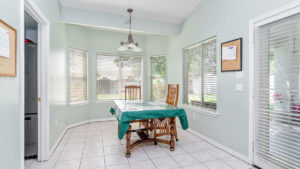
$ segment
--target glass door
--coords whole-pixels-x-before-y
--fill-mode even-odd
[[[300,168],[300,80],[300,15],[296,15],[259,27],[255,31],[255,101],[255,129],[254,152],[254,163],[259,166],[265,168]]]

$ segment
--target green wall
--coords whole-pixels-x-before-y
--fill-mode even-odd
[[[270,11],[280,7],[293,0],[278,0],[274,1],[270,0],[205,0],[185,19],[180,36],[169,38],[168,55],[168,69],[169,75],[168,77],[169,83],[179,83],[182,88],[182,49],[187,46],[206,39],[216,35],[217,37],[217,101],[218,113],[221,113],[215,117],[200,113],[201,112],[188,111],[190,128],[231,149],[245,156],[248,156],[248,115],[248,100],[249,96],[248,89],[248,40],[249,28],[248,24],[249,20]],[[227,72],[221,73],[220,68],[220,43],[235,39],[243,37],[243,78],[237,80],[235,72]],[[235,83],[242,83],[244,86],[244,92],[237,92],[235,89]],[[180,102],[182,96],[180,92]]]
[[[19,0],[12,0],[6,1],[0,0],[0,19],[4,21],[13,27],[17,30],[17,77],[0,77],[0,132],[1,136],[0,141],[0,168],[7,169],[16,169],[20,168],[21,164],[21,147],[22,141],[20,137],[23,131],[20,130],[21,120],[20,108],[21,98],[20,94],[21,84],[21,78],[20,74],[21,70],[20,66],[21,52],[21,47],[23,40],[20,32],[22,27],[21,18],[21,10],[23,7],[23,3]]]

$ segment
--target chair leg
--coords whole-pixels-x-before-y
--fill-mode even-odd
[[[153,133],[154,145],[157,145],[156,136],[157,138],[156,128],[157,130],[157,125],[154,121],[153,126]]]
[[[174,132],[176,133],[174,133],[176,141],[178,141],[177,129],[176,118],[174,120],[175,127]]]
[[[146,135],[150,136],[149,135],[148,129],[149,127],[149,121],[148,119],[145,123],[146,133]]]
[[[171,136],[170,141],[170,151],[174,151],[175,149],[175,143],[174,138],[176,125],[175,124],[175,117],[171,117],[170,120],[170,132]]]

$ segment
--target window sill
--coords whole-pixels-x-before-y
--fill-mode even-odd
[[[71,101],[70,106],[80,106],[89,104],[89,101],[81,101],[79,102],[72,102]]]
[[[95,102],[96,104],[107,103],[111,103],[115,102],[113,101],[118,99],[116,99],[105,99],[101,100],[96,100]]]
[[[206,109],[199,107],[189,105],[185,104],[182,104],[181,106],[182,108],[194,111],[198,113],[200,113],[215,117],[219,115],[220,115],[217,111],[217,110],[215,111],[207,109]]]

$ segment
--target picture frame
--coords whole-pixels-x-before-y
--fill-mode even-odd
[[[221,72],[240,71],[242,71],[242,38],[238,38],[236,39],[221,43]]]
[[[11,26],[2,20],[0,18],[0,76],[5,77],[16,77],[17,75],[17,31]]]

